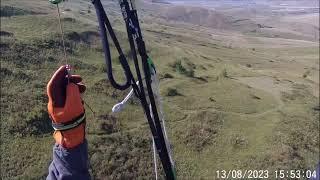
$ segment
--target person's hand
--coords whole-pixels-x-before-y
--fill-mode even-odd
[[[82,78],[78,75],[72,75],[68,76],[67,66],[61,66],[54,74],[50,80],[47,85],[47,94],[49,99],[48,106],[48,111],[50,116],[52,120],[52,125],[55,130],[53,135],[56,142],[66,148],[71,148],[75,147],[83,142],[85,138],[85,112],[81,95],[86,89],[85,85],[81,82]]]

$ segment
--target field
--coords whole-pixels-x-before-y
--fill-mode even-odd
[[[139,0],[137,6],[148,51],[158,69],[167,127],[177,169],[178,179],[217,179],[216,170],[243,169],[268,169],[272,180],[276,169],[289,170],[293,169],[314,170],[319,162],[319,23],[319,12],[315,12],[313,1],[305,1],[304,8],[290,0],[286,5],[280,5],[278,1],[270,1],[270,4],[258,3],[248,7],[242,4],[212,4],[209,9],[191,2],[181,5],[181,1],[146,1]],[[44,179],[48,172],[48,166],[52,158],[53,132],[47,112],[46,85],[52,74],[62,63],[63,54],[58,23],[56,7],[43,0],[2,0],[1,5],[1,138],[1,179]],[[88,89],[82,98],[93,109],[94,113],[87,108],[87,137],[89,144],[90,172],[94,179],[154,179],[151,143],[151,134],[138,101],[134,100],[123,112],[116,114],[111,112],[111,107],[128,93],[114,90],[106,78],[106,71],[94,9],[88,1],[80,1],[67,1],[61,5],[63,26],[66,34],[68,61],[74,67],[73,74],[81,74]],[[124,26],[117,1],[105,1],[105,7],[126,54],[130,55]],[[110,44],[113,52],[115,73],[119,79],[123,78],[114,47]]]

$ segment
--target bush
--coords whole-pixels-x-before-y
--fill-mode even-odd
[[[215,141],[217,136],[218,136],[219,132],[223,125],[223,115],[220,113],[213,112],[207,111],[201,111],[192,115],[187,119],[193,122],[191,122],[186,124],[186,129],[188,130],[182,130],[180,134],[179,132],[179,137],[186,146],[198,152],[200,152]]]
[[[34,12],[25,10],[20,8],[18,8],[11,6],[1,6],[0,15],[2,17],[20,16],[23,15],[34,14]]]
[[[76,22],[76,19],[70,17],[66,17],[62,19],[64,22]]]
[[[183,74],[187,71],[185,67],[184,68],[181,61],[175,61],[173,64],[173,66],[177,72],[178,72],[182,74]]]
[[[165,73],[163,76],[163,78],[168,79],[174,78],[174,76],[168,73]]]
[[[103,73],[107,73],[107,68],[106,64],[103,64],[98,67],[99,71],[99,72]]]
[[[168,88],[167,91],[167,96],[180,96],[181,95],[177,90],[177,89],[172,88]]]
[[[239,134],[233,134],[231,137],[230,141],[231,145],[235,148],[239,148],[246,147],[248,145],[248,141],[243,135]]]
[[[71,33],[67,33],[66,36],[67,39],[74,42],[80,42],[81,41],[81,37],[79,33],[75,32],[69,32]]]
[[[186,75],[188,77],[194,77],[194,71],[192,67],[188,68],[188,69],[182,65],[182,64],[181,60],[177,61],[176,61],[171,65],[172,69],[173,67],[175,71],[183,75]]]
[[[120,126],[119,121],[115,116],[108,114],[103,114],[105,115],[101,115],[98,117],[99,121],[98,120],[99,126],[99,131],[102,131],[103,134],[110,134],[121,131],[120,130]]]
[[[220,76],[224,78],[228,78],[228,74],[226,69],[224,68],[222,71]]]
[[[261,100],[261,98],[253,94],[250,94],[250,96],[254,99]]]
[[[203,70],[207,70],[207,68],[203,65],[199,65],[199,67]]]
[[[307,70],[303,75],[302,77],[305,78],[309,77],[307,76],[310,75],[310,70]]]
[[[194,77],[194,71],[195,70],[191,69],[190,70],[185,72],[185,75],[188,77]]]
[[[104,93],[108,96],[111,96],[112,94],[113,88],[110,83],[108,79],[104,78],[102,79],[101,79],[94,83],[93,87],[91,89],[92,92],[97,93]]]
[[[13,36],[13,33],[5,31],[0,31],[0,36]]]
[[[12,71],[7,68],[2,68],[1,66],[0,71],[0,73],[2,78],[6,76],[10,76],[14,73]]]

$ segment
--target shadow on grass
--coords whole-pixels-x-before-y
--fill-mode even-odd
[[[43,14],[45,13],[41,13],[27,10],[11,6],[8,6],[4,5],[6,6],[1,6],[0,13],[0,17],[8,17],[15,16],[32,15],[36,15]]]

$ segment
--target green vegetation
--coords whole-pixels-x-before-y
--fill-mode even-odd
[[[169,65],[177,72],[188,77],[194,77],[194,67],[189,67],[187,68],[183,66],[181,60],[177,61],[176,60],[173,64]]]
[[[215,179],[215,170],[230,169],[264,169],[273,170],[308,169],[312,170],[319,161],[319,97],[313,93],[314,87],[318,83],[316,70],[312,69],[307,73],[302,65],[314,67],[319,52],[318,47],[309,46],[305,48],[284,46],[279,48],[262,44],[264,48],[240,48],[235,45],[230,49],[221,41],[209,39],[204,28],[198,27],[201,31],[183,25],[165,24],[161,20],[143,17],[143,30],[149,54],[153,59],[160,77],[160,91],[163,97],[164,111],[169,139],[173,148],[173,155],[177,168],[178,179]],[[47,169],[52,157],[53,133],[47,111],[46,84],[54,71],[62,64],[63,54],[56,14],[56,10],[45,1],[32,1],[4,0],[1,9],[1,70],[1,179],[44,179],[47,174]],[[63,17],[68,57],[68,61],[73,67],[73,74],[81,74],[88,89],[82,98],[93,110],[95,115],[87,107],[87,137],[89,145],[90,172],[94,179],[150,179],[154,177],[153,170],[150,131],[137,98],[132,100],[120,114],[111,114],[111,107],[129,92],[115,91],[106,78],[106,72],[101,45],[94,18],[93,10],[86,3],[81,11],[85,15],[80,15],[77,2],[72,2],[75,8],[67,10]],[[118,22],[114,27],[127,56],[130,56],[124,27],[115,12],[111,19]],[[115,75],[120,81],[123,76],[116,54],[113,53]],[[251,77],[257,78],[250,84],[239,80]],[[254,47],[263,41],[249,37],[255,40]],[[264,77],[272,78],[271,82],[266,81]],[[117,2],[110,1],[110,8]],[[112,43],[111,50],[115,52]]]

